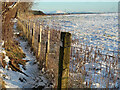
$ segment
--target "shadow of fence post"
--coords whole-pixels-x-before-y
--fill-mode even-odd
[[[63,88],[67,89],[68,87],[69,72],[69,67],[70,59],[70,55],[71,41],[71,33],[67,32],[61,32],[61,44],[60,48],[59,61],[59,65],[58,80],[58,90],[61,90]]]
[[[35,32],[34,34],[35,30],[35,23],[33,23],[32,34],[32,51],[34,51],[34,39],[35,35],[34,37]]]

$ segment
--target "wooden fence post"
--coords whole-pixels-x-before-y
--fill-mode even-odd
[[[27,21],[27,31],[26,29],[27,33],[27,38],[28,40],[29,30],[29,21]]]
[[[25,37],[25,21],[24,20],[22,25],[23,27],[23,31]]]
[[[34,36],[35,32],[34,34],[35,30],[35,23],[33,23],[32,34],[32,49],[34,49]]]
[[[24,29],[24,36],[26,36],[26,25],[25,27],[26,21],[24,19],[24,25],[23,23]]]
[[[30,25],[30,21],[29,19],[28,28],[28,40],[30,43],[30,28],[31,30]]]
[[[42,30],[42,26],[41,24],[39,28],[38,41],[38,52],[37,57],[39,57],[41,50],[41,37],[42,33],[41,35]]]
[[[50,44],[50,31],[48,31],[48,52],[49,54]]]
[[[60,48],[59,61],[59,65],[58,80],[58,90],[61,90],[63,88],[68,89],[68,84],[69,74],[69,70],[70,56],[71,42],[71,33],[67,32],[61,32],[61,44]]]
[[[48,41],[46,43],[46,51],[45,55],[46,67],[47,69],[48,59],[49,52],[50,44],[50,31],[48,31]]]
[[[27,20],[25,20],[25,36],[27,39]]]

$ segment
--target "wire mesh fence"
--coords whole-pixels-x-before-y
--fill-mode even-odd
[[[114,88],[119,87],[118,83],[119,79],[119,74],[118,76],[119,70],[118,62],[119,60],[118,53],[116,54],[115,55],[114,50],[109,56],[109,53],[103,54],[101,49],[100,49],[96,47],[89,46],[82,44],[80,45],[72,46],[71,49],[70,66],[70,72],[69,85],[70,87],[83,88],[87,87],[88,88]]]
[[[117,51],[104,50],[100,48],[92,46],[85,45],[83,42],[82,45],[79,41],[74,39],[73,41],[72,39],[71,52],[70,60],[69,75],[69,87],[72,88],[96,88],[94,87],[101,88],[118,88],[119,86],[118,81],[119,83],[119,62],[118,64],[119,58],[119,50]],[[35,28],[33,25],[33,22],[29,22],[31,24],[29,25],[28,25],[30,32],[29,36],[30,38],[30,42],[32,42],[33,32],[34,34],[34,49],[37,54],[38,54],[39,40],[40,36],[41,38],[41,40],[40,45],[41,43],[40,51],[40,55],[37,57],[39,58],[38,60],[40,63],[40,67],[42,70],[45,66],[46,68],[46,60],[47,62],[47,71],[49,75],[48,76],[50,77],[47,77],[52,79],[56,84],[57,86],[58,76],[58,64],[59,60],[60,44],[60,37],[61,31],[51,28],[44,23],[46,23],[43,19],[42,23],[38,21],[36,22],[34,22],[35,24]],[[42,28],[41,35],[39,35],[40,31],[40,27]],[[33,31],[34,29],[34,33]],[[27,29],[27,26],[26,27]]]
[[[42,23],[31,20],[18,20],[21,21],[17,24],[21,24],[23,28],[23,33],[25,36],[26,38],[28,32],[28,38],[27,38],[29,42],[29,44],[32,48],[33,49],[30,49],[34,51],[34,55],[38,56],[37,57],[37,59],[39,63],[39,67],[41,70],[45,69],[44,72],[45,70],[44,74],[50,74],[46,76],[46,77],[57,85],[58,75],[58,67],[59,57],[60,41],[60,36],[61,32],[54,29],[49,28],[48,26],[44,25],[44,22],[42,22]],[[38,55],[39,52],[39,57]]]

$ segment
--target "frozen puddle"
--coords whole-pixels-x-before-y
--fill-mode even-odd
[[[31,60],[27,62],[25,66],[25,68],[24,70],[22,66],[20,66],[20,67],[22,71],[23,72],[28,75],[28,77],[25,75],[21,73],[14,71],[13,72],[10,68],[9,71],[6,66],[6,69],[1,68],[0,70],[2,71],[2,76],[6,84],[5,87],[8,88],[32,88],[43,87],[41,88],[46,87],[50,86],[49,85],[49,84],[48,80],[44,77],[39,69],[38,63],[37,62],[35,56],[34,57],[31,51],[30,52],[30,47],[28,46],[28,42],[25,41],[20,39],[21,38],[17,38],[17,39],[20,43],[20,45],[23,51],[26,55],[26,57],[22,59],[27,60]]]

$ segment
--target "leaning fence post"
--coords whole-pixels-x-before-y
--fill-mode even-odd
[[[47,69],[48,59],[49,52],[50,44],[50,31],[48,31],[48,41],[46,43],[46,51],[45,55],[46,67]]]
[[[63,88],[67,89],[68,87],[69,72],[69,66],[70,60],[70,56],[71,42],[71,33],[67,32],[61,32],[61,44],[60,48],[59,61],[59,65],[58,80],[58,90],[61,90]]]
[[[38,37],[38,52],[37,57],[39,57],[41,50],[41,37],[42,33],[41,35],[42,29],[42,25],[40,25]]]

